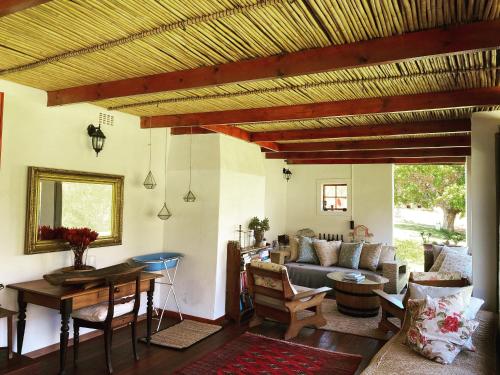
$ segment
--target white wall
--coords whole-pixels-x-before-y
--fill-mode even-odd
[[[35,166],[125,175],[125,193],[123,245],[119,246],[91,249],[90,253],[96,256],[97,267],[102,267],[120,262],[130,257],[163,248],[163,223],[155,217],[161,199],[161,191],[148,191],[141,186],[147,170],[147,133],[139,130],[139,121],[137,117],[115,112],[115,126],[102,128],[108,138],[105,147],[97,159],[91,147],[86,128],[89,123],[97,121],[101,108],[86,104],[47,108],[45,92],[0,80],[0,91],[5,92],[3,143],[0,170],[0,282],[6,284],[36,279],[67,264],[69,256],[68,252],[61,252],[33,255],[24,255],[24,241],[27,177],[27,166]],[[59,338],[60,319],[57,311],[29,305],[26,332],[24,343],[24,353],[58,342]],[[5,307],[17,310],[16,293],[10,290],[0,292],[0,303]],[[159,172],[161,167],[154,165]],[[4,343],[4,335],[0,339]]]
[[[239,225],[246,227],[250,219],[255,216],[263,218],[265,214],[265,185],[266,185],[263,155],[260,151],[260,147],[254,144],[249,144],[227,136],[221,136],[221,170],[219,220],[219,236],[217,276],[215,310],[215,318],[225,315],[225,296],[226,274],[227,242],[238,238],[236,231]]]
[[[355,225],[365,224],[374,235],[373,240],[379,242],[392,243],[393,220],[392,215],[393,200],[392,195],[393,186],[392,177],[392,165],[386,164],[375,165],[291,165],[292,177],[287,186],[287,196],[286,231],[291,234],[302,228],[311,228],[317,233],[343,234],[346,241],[348,239],[349,225],[351,218],[355,221]],[[352,200],[352,215],[327,215],[318,213],[319,198],[317,190],[317,180],[344,179],[351,181]]]
[[[169,155],[167,189],[167,205],[173,216],[165,222],[165,249],[169,251],[177,251],[184,254],[177,276],[176,289],[182,311],[187,314],[210,319],[214,318],[215,287],[216,283],[219,207],[220,173],[220,137],[214,134],[207,136],[193,135],[192,184],[191,189],[197,198],[195,202],[187,203],[183,201],[183,196],[188,192],[189,172],[189,136],[178,136],[172,137],[169,147]],[[172,299],[168,306],[168,310],[176,310]],[[166,296],[162,293],[161,301]],[[168,289],[162,288],[163,293]]]
[[[471,202],[468,208],[470,217],[470,223],[471,227],[469,243],[473,257],[473,270],[474,294],[486,301],[484,308],[488,310],[493,310],[497,309],[498,293],[497,289],[499,252],[497,240],[498,231],[497,220],[496,180],[495,145],[495,134],[499,131],[500,123],[500,111],[493,112],[483,112],[472,114],[472,152],[471,157],[469,185]]]
[[[353,219],[356,225],[361,224],[366,225],[374,236],[372,242],[380,242],[392,244],[393,236],[393,164],[372,164],[370,165],[353,165],[353,176],[352,180],[353,198]]]
[[[269,218],[271,228],[266,234],[266,238],[271,244],[273,240],[277,240],[278,235],[286,233],[287,195],[287,185],[292,183],[292,179],[288,182],[284,179],[282,171],[284,167],[287,167],[283,160],[271,159],[265,159],[264,162],[266,187],[265,196],[265,214],[264,216]]]
[[[189,136],[176,136],[171,138],[167,185],[168,191],[167,204],[173,215],[165,224],[165,246],[167,250],[183,252],[185,256],[179,270],[176,289],[184,313],[208,319],[217,319],[225,314],[226,250],[228,241],[239,239],[236,231],[240,224],[245,227],[252,216],[264,217],[265,189],[264,160],[259,147],[233,138],[215,135],[193,136],[193,179],[192,190],[198,199],[193,203],[186,203],[182,199],[188,188],[188,168]],[[169,310],[175,310],[175,304],[171,300],[168,305]]]

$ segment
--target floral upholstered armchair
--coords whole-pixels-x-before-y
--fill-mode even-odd
[[[247,268],[247,272],[249,292],[254,304],[254,315],[250,323],[250,327],[256,326],[262,323],[264,318],[267,317],[289,325],[284,338],[287,340],[296,336],[303,327],[307,325],[312,325],[318,328],[326,324],[326,321],[323,316],[321,310],[321,304],[325,296],[332,288],[326,287],[315,289],[292,285],[289,279],[287,270],[285,266],[277,264],[258,261],[252,261]],[[297,313],[307,309],[314,309],[314,314],[301,319],[298,318]]]
[[[374,290],[373,292],[379,296],[381,304],[382,312],[381,320],[379,323],[379,328],[385,331],[392,331],[396,333],[400,330],[401,324],[404,319],[406,306],[409,298],[409,291],[402,295],[389,294],[380,290]],[[463,278],[461,272],[412,272],[410,275],[409,282],[422,285],[441,287],[461,287],[468,286],[469,282],[467,278]],[[391,317],[395,317],[400,321],[399,325],[395,324]]]

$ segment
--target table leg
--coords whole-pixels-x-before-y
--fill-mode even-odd
[[[19,309],[17,325],[17,354],[22,355],[22,349],[24,337],[26,321],[26,316],[27,304],[24,300],[24,294],[21,290],[18,293],[18,309]]]
[[[7,318],[7,345],[8,359],[12,359],[13,358],[12,345],[12,333],[13,335],[12,328],[13,320],[11,315],[10,314]]]
[[[153,299],[155,284],[155,280],[153,279],[151,280],[150,281],[150,287],[148,291],[147,292],[147,328],[146,341],[148,345],[150,344],[152,332],[152,328],[153,306]]]
[[[65,367],[69,334],[69,321],[72,310],[72,299],[62,300],[60,308],[61,320],[60,346],[60,369],[59,374],[63,375],[65,372]]]

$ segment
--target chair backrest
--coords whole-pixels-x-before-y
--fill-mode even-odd
[[[250,295],[255,299],[255,294],[260,294],[272,298],[284,300],[293,297],[296,293],[290,282],[287,270],[285,266],[272,263],[256,261],[247,266],[247,276]]]
[[[141,270],[134,270],[132,271],[106,276],[105,282],[108,288],[108,312],[105,321],[110,322],[113,318],[115,305],[129,302],[134,300],[134,306],[131,313],[137,316],[140,304],[140,290]],[[124,296],[120,296],[121,292],[120,285],[132,282],[134,280],[133,295]]]
[[[438,287],[465,287],[470,285],[470,284],[467,278],[463,278],[459,272],[449,272],[445,273],[441,272],[410,272],[409,283]],[[409,296],[409,287],[403,299],[403,305],[406,307]]]

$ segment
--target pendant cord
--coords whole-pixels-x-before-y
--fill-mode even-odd
[[[166,184],[167,180],[167,152],[168,134],[168,128],[165,128],[165,152],[164,169],[165,187],[164,195],[165,199],[165,203],[166,203],[167,193],[167,188]]]
[[[152,133],[151,122],[151,118],[149,118],[149,154],[149,169],[151,172],[152,154]]]
[[[189,157],[189,187],[188,191],[191,191],[192,172],[192,127],[190,127],[190,138]]]

